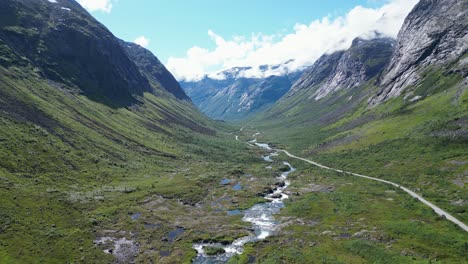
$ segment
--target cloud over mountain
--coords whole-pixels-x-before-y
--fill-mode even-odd
[[[372,38],[377,32],[385,36],[395,38],[406,16],[418,1],[414,0],[391,0],[380,8],[368,8],[357,6],[344,15],[337,17],[328,16],[315,20],[308,24],[296,24],[291,33],[282,35],[267,35],[260,33],[253,33],[249,36],[235,36],[227,39],[208,29],[208,35],[215,44],[215,48],[211,49],[195,46],[187,50],[185,57],[170,57],[166,65],[178,80],[198,80],[207,75],[212,75],[220,70],[240,66],[252,66],[247,75],[251,77],[262,77],[264,73],[258,66],[267,64],[271,65],[283,63],[292,59],[292,60],[283,71],[292,71],[311,64],[323,54],[349,48],[353,39],[359,36],[363,38]]]
[[[111,0],[78,0],[78,3],[88,10],[91,11],[102,11],[108,13],[110,13],[112,8],[112,5]]]
[[[140,45],[140,46],[145,48],[148,47],[150,40],[148,39],[144,36],[141,36],[137,38],[134,41],[134,43]]]

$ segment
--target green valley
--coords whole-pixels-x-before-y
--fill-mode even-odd
[[[203,80],[177,80],[161,61],[145,45],[121,40],[97,20],[86,1],[64,0],[0,0],[0,263],[393,263],[468,263],[468,232],[397,186],[354,175],[360,174],[391,182],[409,189],[445,211],[464,224],[468,223],[468,69],[467,45],[468,5],[464,0],[420,0],[406,17],[397,38],[373,31],[350,40],[347,49],[331,48],[309,66],[297,59],[273,66],[230,67],[216,75],[205,74]],[[250,47],[242,37],[232,41],[222,41],[210,31],[216,45],[242,43],[250,53],[260,42],[272,48],[273,38],[255,39]],[[192,48],[192,53],[207,61],[215,60],[207,50]],[[236,122],[209,119],[201,110],[214,118],[225,118]],[[237,54],[240,50],[233,48],[227,51]],[[226,57],[227,62],[239,60]]]

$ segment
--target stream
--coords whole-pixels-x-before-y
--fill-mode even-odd
[[[289,170],[282,173],[277,179],[283,183],[285,183],[275,188],[273,193],[267,194],[264,198],[269,202],[256,204],[249,209],[240,212],[243,216],[242,220],[251,223],[252,225],[253,234],[235,240],[232,244],[224,245],[217,243],[196,243],[192,246],[198,253],[196,258],[193,261],[193,263],[200,264],[226,263],[229,259],[235,255],[242,254],[244,245],[248,243],[252,243],[266,238],[275,234],[279,228],[279,222],[274,217],[284,206],[283,201],[289,197],[283,192],[290,184],[289,180],[287,180],[288,175],[296,170],[287,162],[283,162],[283,164],[289,167]],[[212,256],[207,255],[204,249],[207,247],[215,247],[224,249],[225,253]],[[273,152],[262,158],[268,162],[273,162],[272,157],[277,156],[279,153]],[[261,144],[256,142],[256,140],[250,142],[262,148],[272,151],[268,144]]]
[[[275,235],[280,227],[279,222],[275,220],[274,215],[278,213],[284,206],[283,201],[289,197],[283,192],[290,184],[288,179],[288,175],[295,170],[288,162],[283,162],[290,169],[282,173],[278,178],[283,184],[276,188],[273,193],[269,194],[263,197],[269,202],[256,204],[248,210],[242,211],[235,210],[231,215],[243,214],[242,220],[252,224],[253,234],[235,240],[232,244],[224,245],[217,243],[197,243],[192,246],[198,252],[197,257],[193,259],[193,263],[202,264],[226,263],[232,257],[243,253],[244,245],[262,240],[270,236]],[[468,231],[468,227],[462,222],[457,219],[440,208],[431,203],[412,191],[398,184],[381,179],[328,167],[310,160],[296,156],[285,150],[273,150],[268,144],[258,143],[256,139],[247,142],[248,145],[261,147],[269,151],[269,155],[261,157],[267,162],[273,162],[272,157],[278,156],[278,152],[283,152],[288,156],[292,158],[301,160],[324,169],[336,171],[337,172],[381,182],[397,187],[406,192],[428,206],[432,208],[434,212],[461,227],[463,230]],[[207,255],[204,249],[207,247],[215,247],[224,249],[224,253],[212,256]],[[254,139],[259,133],[253,135]],[[240,140],[236,135],[236,141]],[[272,168],[270,166],[265,168]]]

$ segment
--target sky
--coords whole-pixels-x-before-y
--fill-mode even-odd
[[[178,80],[198,80],[207,75],[213,78],[223,78],[219,71],[239,66],[252,66],[252,69],[244,73],[246,77],[263,77],[273,73],[260,71],[258,65],[277,65],[293,59],[292,62],[276,69],[282,73],[299,69],[311,65],[323,54],[348,48],[355,37],[374,38],[376,32],[395,38],[406,16],[418,0],[274,0],[76,0],[98,20],[111,30],[117,37],[136,43],[152,51],[166,66]]]

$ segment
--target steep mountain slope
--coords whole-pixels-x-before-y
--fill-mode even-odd
[[[310,68],[308,73],[304,74],[294,86],[288,96],[294,94],[297,90],[310,88],[315,85],[319,85],[311,96],[317,101],[325,97],[329,94],[337,91],[341,89],[350,89],[361,85],[372,78],[377,75],[388,62],[393,51],[395,41],[389,38],[377,38],[370,40],[365,40],[360,38],[356,38],[349,49],[345,51],[339,51],[329,55],[324,55]]]
[[[331,54],[326,54],[319,58],[315,64],[295,83],[287,97],[291,97],[293,94],[302,89],[310,90],[311,94],[309,99],[312,98],[317,101],[332,93],[336,92],[342,89],[351,89],[361,85],[377,75],[389,61],[392,54],[395,41],[388,38],[378,38],[367,40],[356,38],[349,49],[345,51],[338,51]]]
[[[243,119],[267,108],[288,92],[294,82],[300,75],[301,71],[290,73],[278,73],[273,74],[264,73],[268,77],[260,78],[246,77],[244,73],[253,69],[250,67],[238,67],[218,73],[219,78],[214,78],[206,77],[199,81],[189,82],[181,82],[182,86],[188,95],[202,112],[214,119],[231,120],[238,120]],[[263,66],[259,69],[264,72],[273,71],[282,65],[275,66]]]
[[[467,196],[460,181],[465,181],[468,168],[468,84],[466,78],[466,36],[467,30],[466,1],[436,0],[421,0],[406,19],[395,46],[395,51],[391,54],[390,41],[387,49],[368,49],[365,58],[369,61],[380,61],[378,68],[371,70],[368,75],[360,75],[364,70],[366,63],[354,63],[351,56],[343,55],[353,52],[353,47],[346,51],[324,56],[314,64],[310,70],[304,74],[287,95],[282,98],[270,109],[260,114],[248,123],[253,127],[257,127],[278,143],[298,154],[332,167],[387,179],[409,186],[454,214],[463,221],[467,222],[466,206]]]
[[[460,61],[459,65],[453,68],[454,71],[459,72],[464,76],[468,76],[468,70],[466,58],[466,52],[468,48],[468,34],[467,30],[468,20],[468,2],[455,0],[448,1],[421,1],[406,19],[398,36],[398,42],[390,63],[386,68],[379,79],[379,86],[382,90],[369,102],[373,105],[380,103],[390,98],[396,97],[403,93],[407,87],[416,85],[422,81],[425,77],[420,73],[424,68],[431,67],[443,67],[448,64]]]
[[[51,80],[69,85],[78,85],[83,93],[94,100],[110,103],[120,106],[131,105],[134,101],[133,94],[139,95],[151,89],[149,83],[139,72],[135,64],[131,62],[117,40],[106,28],[99,24],[87,15],[86,11],[73,1],[65,1],[58,3],[43,1],[25,0],[21,1],[1,1],[2,19],[1,45],[3,64],[15,64],[19,61],[24,63],[29,62],[35,67],[37,73]]]
[[[328,123],[339,120],[344,115],[359,105],[364,97],[368,96],[370,89],[362,89],[372,79],[376,77],[389,61],[393,50],[395,41],[388,38],[378,38],[367,40],[358,38],[353,41],[352,45],[348,50],[335,52],[331,54],[326,54],[319,58],[299,79],[293,86],[290,91],[273,106],[262,114],[266,120],[275,118],[279,116],[288,117],[287,123],[302,125],[302,123],[313,124],[318,121],[322,123]]]
[[[132,60],[138,66],[140,70],[150,81],[166,90],[173,95],[178,99],[186,100],[190,100],[183,90],[180,85],[177,81],[172,75],[157,58],[151,52],[140,46],[136,44],[124,41],[120,41],[121,46],[125,49],[129,56]]]

